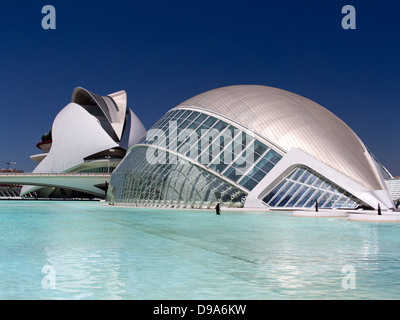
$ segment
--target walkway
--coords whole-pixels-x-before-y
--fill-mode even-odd
[[[104,187],[106,183],[109,183],[110,179],[110,174],[104,173],[0,173],[0,184],[13,184],[37,186],[52,187],[57,187],[71,189],[92,194],[96,196],[104,198],[105,194]]]

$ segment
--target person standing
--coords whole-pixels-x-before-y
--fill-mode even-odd
[[[217,216],[218,215],[220,215],[220,206],[218,202],[215,208]]]

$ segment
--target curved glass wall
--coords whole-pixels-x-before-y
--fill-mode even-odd
[[[159,120],[138,143],[159,146],[192,159],[209,169],[249,191],[253,189],[278,162],[283,157],[252,135],[221,119],[197,111],[182,109],[176,109],[170,111]]]
[[[215,206],[218,202],[223,206],[238,207],[243,207],[246,194],[215,176],[184,159],[164,150],[147,146],[137,146],[132,148],[111,177],[110,186],[108,193],[108,200],[112,203],[123,205],[137,205],[194,207],[202,207]],[[160,163],[161,154],[166,163]]]
[[[246,196],[265,176],[277,163],[283,156],[256,138],[254,134],[246,132],[235,125],[226,120],[194,110],[182,109],[174,109],[165,114],[129,152],[111,176],[109,195],[113,197],[108,199],[117,204],[134,205],[204,207],[215,205],[218,201],[222,205],[232,207],[242,207]]]
[[[317,201],[319,208],[355,208],[363,203],[349,193],[332,182],[324,178],[306,167],[298,167],[284,180],[263,198],[263,202],[272,207],[299,208],[310,208],[314,206]]]

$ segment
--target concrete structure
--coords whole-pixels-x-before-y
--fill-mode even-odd
[[[327,109],[308,99],[281,89],[254,85],[240,85],[220,88],[203,93],[189,99],[167,112],[137,144],[130,148],[126,156],[111,176],[108,200],[116,204],[127,205],[142,205],[164,207],[213,207],[217,202],[226,207],[265,208],[292,210],[311,208],[317,204],[321,209],[356,208],[375,209],[380,205],[383,210],[394,209],[394,204],[386,187],[385,178],[388,172],[374,157],[354,132],[342,121]]]
[[[125,155],[128,148],[133,145],[145,134],[146,130],[132,110],[127,107],[127,97],[125,91],[121,91],[105,96],[100,96],[79,87],[73,91],[71,102],[58,113],[51,127],[49,134],[42,137],[42,142],[37,145],[44,152],[30,157],[37,162],[37,166],[32,173],[111,173]],[[78,189],[42,188],[44,187],[38,185],[34,186],[23,186],[22,195],[35,191],[38,192],[39,197],[63,197],[74,196],[70,191]],[[98,190],[79,188],[84,193],[91,195],[98,196]]]
[[[0,174],[0,184],[27,185],[33,185],[42,187],[46,187],[52,190],[56,189],[71,190],[78,192],[81,194],[88,194],[100,198],[104,198],[105,194],[110,178],[110,174],[104,173],[48,173],[50,174],[42,173],[16,173],[14,174],[11,173],[7,174]],[[14,194],[11,196],[15,197],[18,195]]]
[[[23,170],[18,170],[12,167],[12,166],[16,164],[16,162],[6,162],[7,168],[0,169],[0,199],[4,199],[19,198],[21,193],[22,185],[13,183],[9,184],[2,182],[1,181],[1,177],[2,175],[13,174],[18,174],[23,173]],[[30,197],[34,196],[34,194],[27,194],[26,197]]]

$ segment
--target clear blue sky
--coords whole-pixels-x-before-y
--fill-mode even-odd
[[[0,119],[0,168],[8,161],[17,162],[17,168],[30,172],[36,165],[28,156],[42,152],[34,146],[49,129],[55,116],[70,100],[73,89],[79,85],[98,94],[107,94],[123,89],[127,91],[129,105],[148,128],[169,109],[199,93],[222,86],[237,84],[257,84],[277,87],[297,93],[313,100],[333,112],[349,125],[384,165],[395,175],[400,175],[399,123],[400,119],[400,5],[394,1],[287,1],[224,0],[182,1],[49,1],[2,2],[0,14],[0,102],[2,115]],[[350,4],[356,8],[356,30],[345,30],[341,28],[342,6]],[[50,4],[56,8],[56,30],[42,30],[42,6]]]

